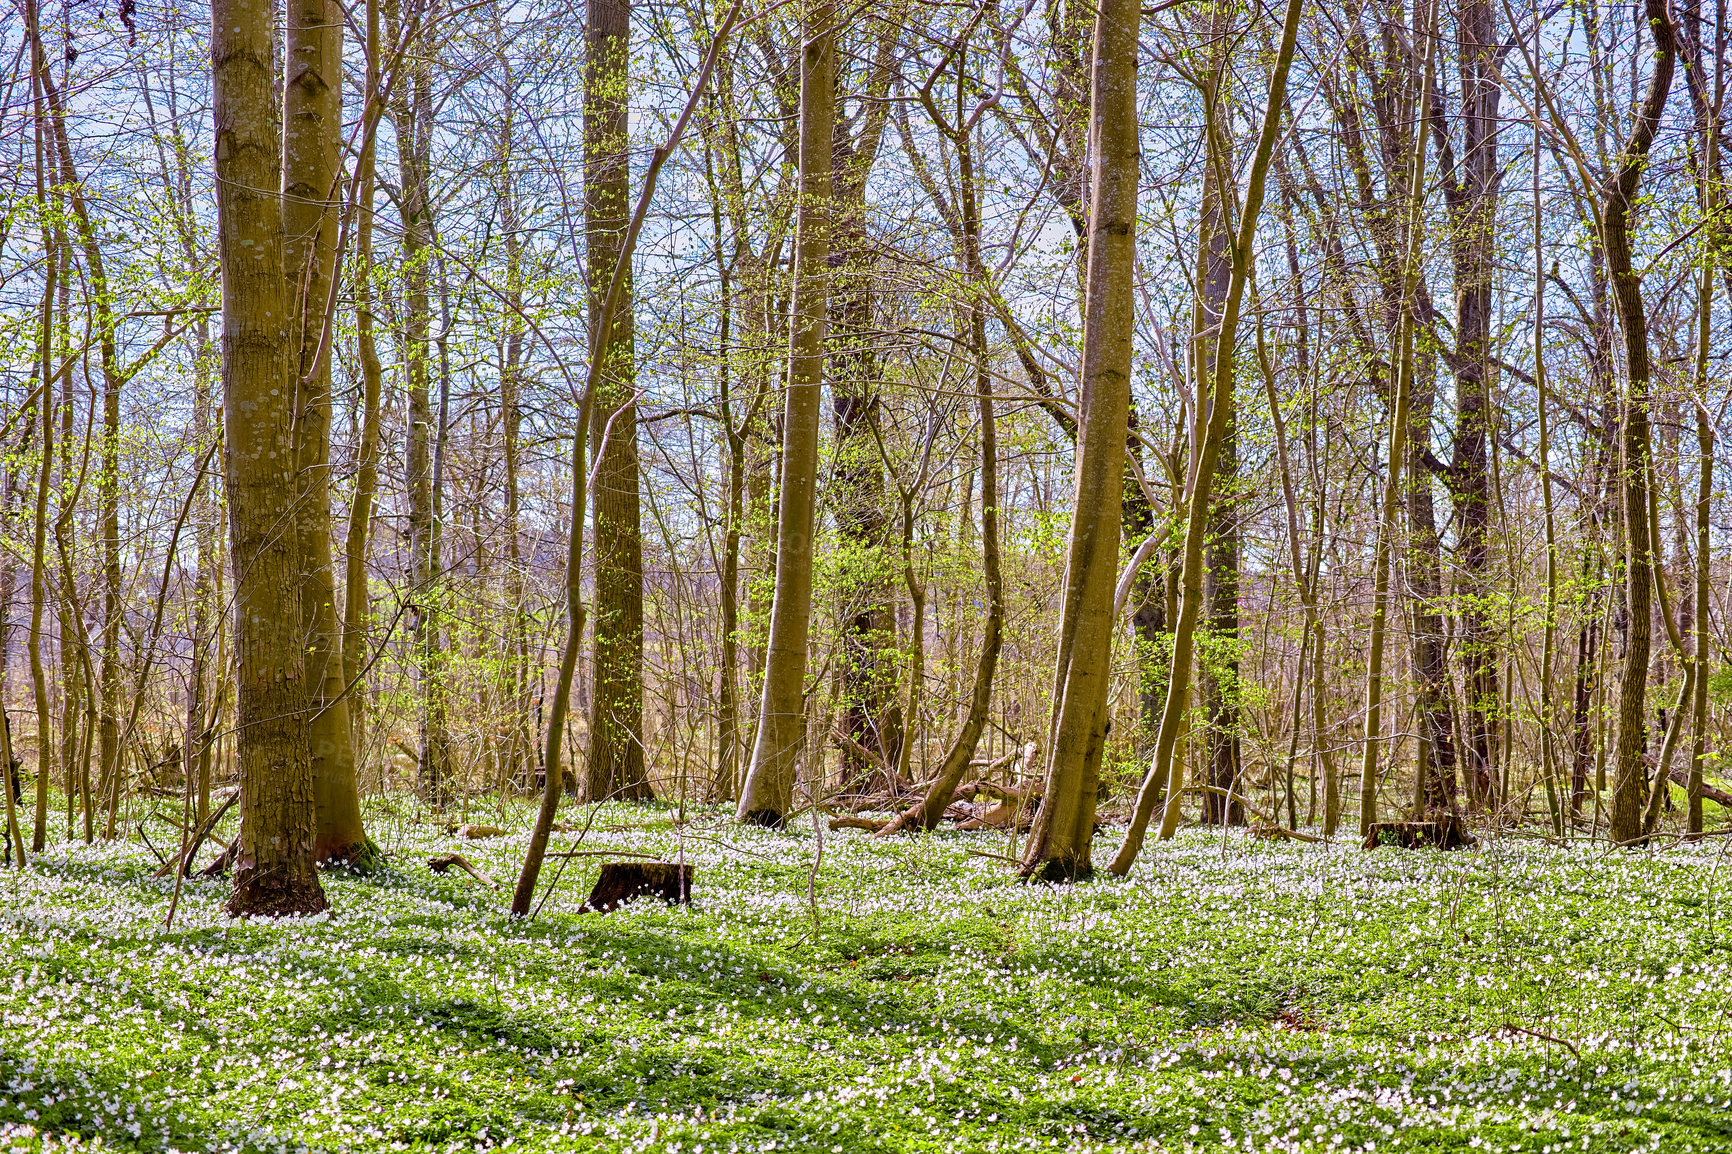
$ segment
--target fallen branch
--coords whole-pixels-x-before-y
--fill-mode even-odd
[[[226,873],[238,857],[241,836],[237,833],[221,854],[203,870],[198,875],[208,879],[219,877]],[[189,854],[187,861],[189,866],[193,858]]]
[[[978,794],[987,794],[1005,801],[1027,801],[1039,796],[1044,792],[1044,780],[1031,779],[1026,785],[1018,787],[1009,787],[985,780],[977,780],[965,783],[957,788],[953,796],[953,802],[967,800]]]
[[[170,867],[167,857],[151,843],[145,830],[144,824],[141,820],[135,825],[142,842],[151,853],[156,856],[161,864],[160,868],[166,871]]]
[[[503,888],[501,883],[479,870],[461,854],[453,853],[428,858],[428,868],[437,873],[445,873],[453,866],[459,867],[477,880],[496,888]]]
[[[1207,783],[1197,783],[1187,787],[1185,792],[1207,792],[1217,794],[1239,803],[1253,816],[1271,825],[1280,825],[1279,821],[1259,809],[1244,796],[1233,791]]]
[[[1702,796],[1706,799],[1711,800],[1724,807],[1732,808],[1732,794],[1712,786],[1704,780],[1702,787]],[[1672,766],[1669,772],[1669,780],[1688,790],[1689,784],[1689,766],[1681,763]]]
[[[1325,843],[1329,840],[1319,836],[1288,829],[1280,824],[1265,824],[1250,828],[1250,832],[1253,837],[1274,840],[1295,840],[1313,843]]]
[[[1527,1035],[1551,1043],[1563,1046],[1580,1062],[1582,1056],[1576,1046],[1566,1040],[1546,1033],[1525,1028],[1512,1023],[1506,1022],[1503,1028],[1507,1031]]]

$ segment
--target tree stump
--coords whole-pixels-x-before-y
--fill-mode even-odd
[[[1467,831],[1459,814],[1447,814],[1433,820],[1402,822],[1383,822],[1373,824],[1364,842],[1364,849],[1372,849],[1382,845],[1393,845],[1410,849],[1423,848],[1456,849],[1474,845],[1474,839]]]
[[[690,905],[691,880],[693,867],[689,864],[654,862],[605,862],[589,897],[581,908],[581,912],[608,912],[634,897],[655,896],[670,905]]]

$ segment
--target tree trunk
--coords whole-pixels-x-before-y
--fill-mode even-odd
[[[414,43],[393,92],[391,113],[398,140],[400,207],[402,223],[403,284],[400,340],[407,413],[404,483],[408,506],[409,582],[411,645],[417,709],[417,787],[427,803],[441,809],[448,800],[449,757],[444,689],[440,679],[439,576],[433,562],[434,515],[432,486],[431,327],[432,202],[430,185],[433,106],[431,66],[432,32],[423,24],[413,34]],[[388,28],[388,39],[398,40],[398,29]]]
[[[1455,812],[1457,802],[1455,720],[1451,702],[1442,611],[1442,558],[1430,473],[1425,459],[1431,454],[1431,426],[1435,391],[1433,370],[1428,356],[1414,378],[1410,400],[1409,447],[1406,460],[1409,543],[1406,555],[1411,611],[1411,657],[1416,685],[1415,714],[1424,756],[1417,795],[1421,811],[1414,820],[1431,820],[1435,814]]]
[[[358,159],[354,274],[356,346],[361,374],[361,411],[354,486],[351,497],[345,543],[344,611],[342,629],[342,675],[347,697],[353,765],[357,774],[365,761],[367,746],[365,668],[368,624],[371,614],[367,559],[378,476],[382,371],[375,343],[373,230],[377,156],[372,136],[365,139]],[[369,103],[379,97],[379,8],[377,0],[368,0],[366,7],[366,69],[365,90]]]
[[[880,832],[887,833],[912,825],[928,831],[936,827],[975,754],[989,715],[994,677],[1002,645],[1004,606],[998,523],[997,440],[986,324],[987,296],[991,288],[982,256],[979,187],[974,155],[972,121],[954,125],[935,115],[957,158],[957,205],[960,211],[953,237],[962,274],[974,291],[966,307],[969,347],[973,356],[977,403],[981,426],[980,459],[983,573],[989,605],[968,710],[962,725],[925,797]],[[912,559],[913,514],[912,491],[903,490],[903,552],[905,581],[915,602],[915,630],[924,629],[924,592],[914,577]],[[916,632],[916,680],[923,675],[923,638]],[[910,692],[910,723],[918,703],[918,679]],[[906,766],[906,758],[899,758],[898,771]]]
[[[792,806],[796,771],[801,761],[805,724],[804,697],[811,597],[811,570],[818,458],[818,431],[824,369],[832,179],[832,138],[835,121],[835,8],[833,0],[814,0],[808,16],[801,59],[798,215],[790,345],[778,497],[775,590],[771,610],[762,699],[752,760],[736,811],[738,821],[781,826]]]
[[[1226,432],[1227,406],[1216,404],[1202,430],[1188,506],[1181,575],[1182,595],[1174,627],[1172,664],[1153,763],[1141,784],[1130,827],[1109,869],[1115,876],[1124,876],[1137,858],[1157,798],[1165,791],[1165,807],[1159,834],[1169,839],[1176,830],[1183,791],[1183,760],[1174,757],[1188,707],[1194,634],[1201,607],[1205,539],[1216,459]],[[1217,337],[1214,378],[1209,384],[1211,397],[1223,397],[1235,387],[1235,352],[1240,306],[1252,266],[1252,241],[1263,202],[1269,168],[1279,130],[1287,79],[1297,37],[1302,0],[1288,0],[1281,39],[1275,58],[1262,123],[1253,157],[1237,231],[1230,249],[1231,273]],[[1119,109],[1117,114],[1135,129],[1135,117]],[[1103,177],[1097,160],[1097,198]],[[1095,277],[1091,253],[1091,289]],[[1136,46],[1133,20],[1131,46]]]
[[[590,350],[606,369],[592,419],[591,444],[598,465],[593,497],[595,537],[594,659],[589,748],[581,794],[588,800],[646,799],[652,796],[646,773],[643,740],[643,585],[631,271],[627,269],[608,347]],[[589,0],[587,30],[588,57],[584,77],[585,201],[591,331],[596,330],[601,302],[618,261],[631,210],[627,87],[630,70],[630,0]]]
[[[1496,189],[1499,178],[1497,120],[1501,89],[1495,8],[1489,0],[1472,0],[1459,9],[1458,21],[1463,140],[1459,181],[1448,186],[1456,305],[1456,427],[1451,471],[1457,507],[1458,551],[1462,559],[1461,636],[1458,647],[1466,696],[1466,751],[1470,798],[1487,809],[1498,804],[1497,768],[1500,757],[1496,735],[1500,696],[1498,680],[1499,647],[1492,618],[1491,549],[1488,539],[1491,497],[1487,442],[1495,417],[1490,359],[1494,264],[1497,258],[1495,235]]]
[[[1671,84],[1675,61],[1674,33],[1664,0],[1646,0],[1646,14],[1654,40],[1654,65],[1636,122],[1618,160],[1618,168],[1603,185],[1601,216],[1607,266],[1624,336],[1628,379],[1622,437],[1621,486],[1626,558],[1625,604],[1628,614],[1628,630],[1619,694],[1614,786],[1610,833],[1614,844],[1639,840],[1648,787],[1644,752],[1646,733],[1645,703],[1652,636],[1653,543],[1649,530],[1650,443],[1648,413],[1651,377],[1645,310],[1639,278],[1634,270],[1628,222]]]
[[[358,864],[368,857],[368,841],[361,818],[335,597],[329,479],[331,407],[329,357],[320,355],[327,300],[335,273],[342,118],[342,12],[327,0],[289,0],[286,11],[282,174],[286,292],[299,325],[291,335],[293,368],[301,382],[294,419],[298,501],[295,529],[301,564],[300,613],[306,634],[307,740],[313,775],[317,826],[314,851],[317,861]]]
[[[1239,552],[1238,547],[1238,434],[1236,388],[1203,400],[1199,424],[1212,422],[1214,406],[1221,406],[1223,435],[1215,462],[1203,581],[1204,615],[1199,676],[1207,727],[1204,746],[1206,792],[1203,799],[1203,819],[1209,825],[1244,825],[1246,816],[1237,790],[1240,768],[1238,709]],[[1210,89],[1204,93],[1206,147],[1197,257],[1197,293],[1194,304],[1191,366],[1194,381],[1214,380],[1220,347],[1218,335],[1232,272],[1226,186],[1230,148],[1221,125],[1226,118],[1228,46],[1225,5],[1215,4],[1206,28],[1211,65],[1205,76]]]
[[[237,915],[311,914],[327,907],[314,864],[314,786],[305,733],[306,667],[299,599],[300,575],[294,539],[281,530],[294,517],[293,428],[295,385],[291,303],[285,269],[272,37],[274,14],[270,0],[216,0],[212,7],[213,114],[215,124],[219,259],[223,286],[222,369],[225,405],[225,474],[234,572],[238,751],[241,780],[242,829],[230,913]]]
[[[1137,129],[1137,50],[1140,8],[1123,0],[1105,0],[1099,7],[1094,36],[1090,139],[1092,192],[1072,525],[1068,542],[1045,791],[1020,866],[1021,875],[1046,880],[1080,880],[1092,875],[1091,853],[1099,770],[1109,721],[1107,711],[1132,357],[1136,217],[1140,150]]]
[[[41,853],[47,840],[48,794],[51,774],[50,709],[47,680],[41,654],[43,612],[47,593],[45,583],[45,551],[47,532],[47,506],[53,463],[56,363],[57,359],[56,307],[61,277],[70,273],[51,215],[48,189],[53,180],[50,170],[52,163],[41,76],[49,68],[38,31],[39,10],[35,0],[26,0],[24,16],[32,33],[30,45],[34,114],[36,196],[40,213],[45,275],[40,317],[37,368],[40,390],[38,409],[41,427],[37,484],[34,496],[31,565],[31,618],[27,643],[37,718],[37,740],[35,809],[30,852]],[[10,798],[10,772],[5,787]],[[72,781],[67,779],[67,791],[70,798]]]

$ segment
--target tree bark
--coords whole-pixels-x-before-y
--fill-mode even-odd
[[[590,427],[592,453],[598,463],[594,495],[595,568],[593,689],[589,721],[590,739],[581,793],[586,800],[637,800],[652,797],[645,766],[643,736],[643,579],[631,269],[625,268],[619,305],[607,346],[590,350],[605,368]],[[586,30],[588,56],[584,76],[585,216],[591,332],[597,331],[601,302],[618,264],[631,210],[627,87],[630,75],[630,0],[589,0]]]
[[[356,472],[349,510],[345,544],[344,609],[342,627],[342,674],[347,693],[352,762],[357,776],[365,761],[367,747],[366,724],[365,654],[371,609],[368,575],[368,557],[374,501],[377,489],[383,371],[375,344],[373,227],[376,174],[375,140],[368,135],[357,160],[355,256],[354,273],[356,347],[361,375],[360,439],[356,451]],[[379,98],[379,6],[377,0],[366,0],[366,94],[369,104]]]
[[[272,42],[274,14],[270,0],[217,0],[212,6],[213,107],[216,148],[219,259],[223,286],[222,368],[225,410],[225,468],[235,589],[237,716],[242,822],[234,890],[227,907],[235,916],[313,913],[327,908],[314,858],[315,815],[312,770],[305,736],[306,666],[300,611],[298,549],[282,528],[294,517],[293,425],[295,384],[290,284],[286,277]]]
[[[294,372],[302,384],[296,400],[294,446],[298,488],[295,531],[301,566],[300,615],[306,635],[307,739],[312,768],[317,823],[314,854],[318,861],[360,865],[372,855],[361,817],[340,634],[337,625],[329,477],[331,408],[330,358],[321,355],[325,305],[336,269],[342,114],[342,11],[328,0],[288,0],[286,11],[282,173],[286,289],[297,323],[292,339]]]
[[[1092,94],[1089,136],[1092,156],[1087,281],[1072,524],[1068,542],[1045,793],[1019,867],[1022,877],[1053,881],[1086,879],[1093,873],[1091,854],[1099,770],[1109,721],[1107,709],[1121,517],[1123,475],[1133,357],[1133,287],[1140,145],[1137,127],[1137,46],[1141,9],[1125,0],[1106,0],[1099,7],[1094,34]]]
[[[779,827],[792,807],[796,772],[802,758],[805,724],[804,697],[811,600],[811,570],[818,458],[818,431],[824,370],[832,180],[832,139],[835,123],[835,6],[832,0],[813,0],[807,15],[801,58],[799,150],[799,192],[792,318],[778,497],[775,590],[771,609],[761,707],[751,763],[736,810],[737,820]]]
[[[1207,728],[1205,735],[1205,782],[1213,788],[1203,794],[1203,820],[1210,825],[1244,825],[1245,811],[1237,789],[1240,770],[1238,707],[1239,694],[1238,434],[1236,388],[1207,396],[1199,422],[1210,423],[1215,406],[1221,406],[1223,435],[1215,462],[1203,578],[1204,616],[1199,673]],[[1229,53],[1225,4],[1215,4],[1205,29],[1211,66],[1205,76],[1208,89],[1203,96],[1206,140],[1202,214],[1199,229],[1191,362],[1193,380],[1214,380],[1220,351],[1219,330],[1231,278],[1230,229],[1226,199],[1231,146],[1222,124],[1232,114],[1226,106]]]
[[[424,21],[413,31],[402,75],[391,96],[391,115],[397,135],[403,267],[400,350],[407,415],[404,483],[408,506],[410,630],[417,711],[417,788],[427,803],[441,809],[448,800],[449,752],[438,618],[440,590],[434,564],[434,505],[432,489],[431,333],[431,283],[433,211],[430,186],[433,101],[431,68],[432,34]],[[389,39],[398,40],[399,29],[388,26]],[[395,2],[386,13],[397,16]]]
[[[1188,506],[1181,575],[1182,593],[1173,633],[1173,653],[1167,693],[1153,762],[1141,785],[1130,827],[1109,868],[1115,876],[1125,876],[1139,852],[1154,805],[1164,789],[1166,801],[1159,836],[1169,839],[1177,828],[1183,791],[1183,762],[1173,756],[1187,711],[1194,635],[1201,607],[1204,548],[1216,457],[1225,434],[1226,406],[1216,405],[1203,429]],[[1211,396],[1221,397],[1235,387],[1235,353],[1240,306],[1252,266],[1252,242],[1264,199],[1267,177],[1279,129],[1288,75],[1297,37],[1302,0],[1288,0],[1280,43],[1273,64],[1264,115],[1250,169],[1241,214],[1230,251],[1232,268],[1218,333]]]
[[[1462,560],[1461,636],[1458,648],[1466,697],[1466,754],[1470,796],[1475,804],[1491,809],[1498,804],[1499,647],[1493,622],[1490,543],[1491,481],[1487,443],[1496,423],[1490,358],[1497,184],[1500,178],[1497,145],[1501,53],[1491,0],[1472,0],[1460,8],[1457,19],[1463,141],[1460,167],[1444,184],[1450,212],[1456,307],[1456,427],[1450,472],[1457,506],[1458,550]]]
[[[1634,272],[1629,219],[1673,78],[1675,59],[1674,32],[1664,0],[1646,0],[1646,16],[1654,41],[1654,60],[1649,82],[1632,131],[1618,159],[1618,167],[1602,187],[1601,220],[1607,266],[1624,336],[1628,378],[1622,434],[1621,488],[1626,556],[1625,604],[1628,614],[1628,631],[1619,690],[1618,721],[1610,834],[1614,843],[1632,843],[1640,839],[1648,785],[1643,755],[1646,739],[1645,699],[1652,638],[1653,546],[1649,529],[1650,443],[1648,409],[1651,392],[1651,372],[1646,317],[1639,276]]]

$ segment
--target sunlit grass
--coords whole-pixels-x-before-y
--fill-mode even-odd
[[[1717,864],[1732,838],[1647,855],[1502,840],[1457,854],[1292,845],[1196,831],[1147,849],[1131,878],[1060,889],[1020,886],[993,855],[1007,852],[1005,836],[948,834],[890,842],[827,833],[812,907],[813,831],[743,831],[710,814],[677,831],[665,811],[618,808],[598,815],[584,845],[681,854],[697,865],[694,909],[639,905],[606,916],[575,913],[598,863],[576,858],[538,919],[522,925],[504,917],[505,892],[424,868],[428,854],[458,850],[501,881],[513,878],[525,835],[467,843],[380,812],[373,825],[394,866],[383,878],[326,877],[335,916],[285,924],[235,924],[221,915],[222,883],[189,883],[173,931],[161,929],[171,887],[139,845],[57,846],[0,880],[0,1150],[95,1143],[153,1150],[433,1149],[782,1150],[1236,1149],[1245,1150],[1732,1150],[1731,911],[1714,897],[1732,871]],[[1096,857],[1104,861],[1119,834],[1104,830]]]

